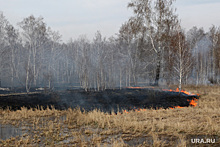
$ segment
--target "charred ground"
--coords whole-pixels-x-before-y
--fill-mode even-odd
[[[78,107],[87,111],[92,111],[90,110],[98,109],[104,112],[109,112],[116,111],[114,112],[125,110],[130,110],[138,108],[144,109],[149,108],[157,109],[160,108],[167,108],[177,106],[186,107],[190,106],[190,101],[195,98],[197,99],[200,97],[196,95],[189,95],[182,93],[171,91],[164,91],[158,88],[143,88],[145,89],[138,88],[132,89],[134,88],[125,88],[121,89],[107,89],[103,91],[93,91],[95,90],[86,91],[82,89],[63,90],[55,91],[43,91],[37,92],[33,90],[32,92],[28,93],[14,93],[13,91],[3,92],[5,94],[0,94],[0,101],[1,99],[0,107],[4,109],[8,107],[13,110],[21,109],[21,107],[34,108],[43,106],[45,108],[48,106],[53,106],[57,109],[63,110],[65,109]]]
[[[188,91],[201,94],[196,107],[185,107],[181,109],[147,109],[144,111],[128,111],[128,113],[109,114],[96,110],[85,112],[77,108],[76,109],[58,110],[53,108],[55,107],[44,109],[40,108],[32,109],[28,109],[22,106],[21,110],[13,111],[0,109],[0,123],[3,127],[0,127],[2,133],[0,137],[0,144],[4,146],[85,146],[178,146],[182,147],[189,146],[201,146],[201,144],[194,144],[190,143],[190,136],[208,135],[209,137],[216,138],[216,143],[208,145],[219,147],[220,121],[220,103],[219,98],[220,94],[220,90],[218,86],[203,86],[197,87],[193,86],[183,87]],[[9,133],[4,133],[14,129],[18,130],[15,134]],[[132,92],[143,92],[147,90],[132,89]],[[74,93],[74,90],[70,90],[65,93]],[[162,91],[166,93],[168,91]]]

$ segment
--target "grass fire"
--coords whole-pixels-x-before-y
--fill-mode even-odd
[[[47,98],[49,102],[53,102],[55,106],[46,107],[42,106],[22,107],[18,108],[17,104],[13,111],[12,108],[0,109],[0,120],[1,138],[0,143],[4,146],[12,145],[25,146],[44,146],[48,145],[63,146],[67,145],[76,146],[76,145],[83,146],[109,146],[158,146],[162,145],[167,146],[185,146],[189,143],[187,139],[188,135],[208,134],[212,136],[216,136],[220,133],[219,102],[219,87],[207,87],[201,86],[198,87],[190,86],[184,88],[185,90],[200,94],[200,97],[193,94],[187,95],[174,90],[173,91],[154,88],[128,88],[117,90],[111,90],[104,92],[102,96],[106,97],[106,102],[96,97],[101,95],[97,92],[77,92],[73,90],[64,91],[69,96],[68,103],[80,103],[77,99],[70,101],[71,97],[75,95],[81,95],[81,107],[77,107],[68,108],[64,102],[62,107],[54,103],[53,97],[56,97],[56,101],[60,103],[59,98],[65,93],[55,94]],[[113,93],[122,99],[125,97],[121,103],[114,95],[115,100],[107,100],[108,93]],[[139,98],[136,100],[132,96],[140,96],[143,94],[144,98]],[[165,102],[155,102],[156,97]],[[4,133],[4,131],[9,131],[13,129],[14,133]],[[149,95],[155,95],[154,99],[150,99]],[[31,93],[28,98],[26,95],[25,99],[31,99]],[[6,97],[2,93],[1,100]],[[92,103],[91,100],[98,102],[99,104]],[[12,99],[12,97],[7,97],[7,99]],[[19,101],[22,101],[21,96]],[[153,105],[146,105],[150,103]]]
[[[82,89],[74,89],[62,90],[45,93],[44,91],[40,92],[33,92],[28,94],[22,93],[17,93],[1,94],[0,96],[1,102],[0,106],[3,108],[7,108],[9,105],[12,110],[20,109],[21,107],[34,108],[40,106],[46,107],[52,105],[57,109],[63,110],[64,109],[80,107],[86,111],[90,111],[94,109],[98,109],[104,112],[110,112],[114,111],[115,113],[118,111],[138,109],[146,109],[153,108],[151,109],[165,108],[163,109],[181,107],[196,106],[196,102],[199,96],[185,91],[172,90],[168,90],[159,88],[151,87],[126,87],[128,88],[114,89],[108,89],[101,91],[93,91],[95,90],[86,91]]]
[[[174,0],[111,0],[55,1],[42,1],[26,0],[2,1],[0,7],[0,147],[20,146],[24,147],[47,146],[63,147],[67,146],[82,147],[88,146],[103,147],[140,147],[144,146],[167,147],[204,146],[208,145],[220,147],[220,27],[213,25],[208,29],[194,27],[185,29],[185,24],[191,26],[189,20],[198,21],[200,26],[204,17],[210,16],[220,22],[217,12],[207,15],[202,15],[208,11],[219,11],[218,2],[208,1],[203,2],[195,1],[181,2]],[[182,21],[179,17],[183,15],[176,12],[186,13],[188,20]],[[178,11],[174,6],[180,7],[188,9]],[[196,12],[196,18],[191,17],[192,12]],[[197,9],[202,10],[200,18]],[[210,21],[204,21],[205,26]],[[53,28],[60,29],[61,33]],[[42,16],[46,16],[46,22]],[[130,11],[126,9],[126,4]]]

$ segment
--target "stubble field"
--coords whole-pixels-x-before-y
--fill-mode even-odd
[[[196,107],[190,107],[170,109],[149,109],[137,111],[132,111],[122,113],[112,114],[101,112],[99,110],[95,110],[88,112],[83,112],[78,109],[59,110],[53,109],[49,109],[43,110],[42,108],[32,109],[23,108],[20,110],[15,111],[5,110],[0,110],[0,123],[2,127],[12,127],[17,128],[20,132],[17,136],[7,137],[4,140],[0,138],[0,146],[80,146],[158,146],[179,146],[181,147],[190,146],[191,137],[196,136],[205,136],[207,135],[216,139],[214,144],[192,144],[200,146],[203,145],[220,146],[219,133],[220,135],[220,87],[216,86],[185,86],[184,89],[191,92],[200,94],[200,98]]]

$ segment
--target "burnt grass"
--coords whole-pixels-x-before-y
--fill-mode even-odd
[[[10,110],[17,110],[22,107],[33,108],[41,107],[45,108],[53,106],[57,109],[61,110],[65,110],[69,108],[80,108],[81,110],[90,111],[97,109],[104,112],[120,112],[123,110],[127,110],[149,108],[156,109],[173,107],[175,106],[188,107],[191,99],[197,98],[196,99],[200,98],[196,95],[189,95],[182,93],[176,92],[164,91],[160,89],[147,88],[143,89],[138,89],[124,88],[122,89],[107,89],[103,91],[93,91],[95,90],[86,91],[82,89],[65,90],[55,91],[43,91],[37,92],[33,90],[29,93],[15,93],[15,91],[7,91],[9,92],[0,91],[0,108],[10,108]]]
[[[219,142],[220,126],[220,86],[199,86],[187,85],[183,88],[191,92],[200,94],[199,100],[196,107],[186,107],[181,109],[177,108],[173,109],[160,109],[158,105],[167,106],[179,104],[180,102],[189,105],[187,99],[198,98],[197,96],[188,96],[182,93],[163,91],[159,88],[133,89],[124,89],[106,90],[101,92],[92,91],[86,92],[82,89],[53,91],[45,91],[37,92],[33,90],[29,94],[18,92],[8,91],[8,94],[0,94],[2,99],[3,96],[21,96],[31,99],[40,95],[46,97],[41,101],[45,103],[47,98],[48,104],[52,102],[62,109],[65,109],[70,106],[74,109],[58,110],[53,107],[44,109],[40,108],[30,109],[23,107],[16,111],[11,111],[8,109],[0,109],[0,136],[0,146],[115,146],[113,147],[122,146],[176,146],[180,147],[191,146],[220,146]],[[109,111],[110,108],[115,107],[115,109],[129,108],[131,106],[151,108],[150,103],[154,105],[155,109],[146,109],[137,111],[137,109],[126,112],[114,114],[115,113],[105,113],[100,111]],[[216,142],[209,144],[192,144],[190,140],[196,136],[206,138],[215,138]],[[94,110],[85,112],[75,107],[76,105],[89,109],[96,109]],[[105,110],[97,110],[98,106]],[[174,84],[172,88],[176,87]],[[162,97],[156,97],[160,95]],[[40,100],[39,98],[38,105]]]

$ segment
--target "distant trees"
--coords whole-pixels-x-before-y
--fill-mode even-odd
[[[126,86],[130,86],[131,84],[136,85],[137,83],[137,75],[138,71],[137,67],[138,61],[140,56],[137,55],[139,54],[138,47],[138,41],[136,40],[133,28],[134,26],[130,23],[132,22],[125,22],[121,27],[119,31],[118,38],[119,44],[120,49],[119,50],[120,55],[125,59],[125,57],[128,61],[128,65],[125,70],[125,74],[128,81],[126,85]]]
[[[194,27],[187,32],[187,41],[192,51],[192,54],[194,59],[192,71],[192,75],[190,76],[196,81],[194,82],[196,85],[201,84],[206,84],[208,83],[215,84],[219,83],[219,77],[220,73],[218,72],[219,58],[219,42],[220,32],[218,28],[214,26],[212,26],[208,32],[206,32],[201,28]]]
[[[211,43],[210,48],[211,48],[209,52],[209,73],[210,71],[209,79],[211,83],[216,84],[216,83],[220,84],[220,76],[219,78],[220,74],[220,28],[215,27],[217,26],[212,26],[210,29],[209,34],[208,32],[208,36],[210,39]]]
[[[5,29],[8,24],[8,22],[2,12],[0,12],[0,87],[1,85],[1,79],[4,75],[3,74],[3,70],[5,67],[5,63],[6,65],[5,60],[6,62],[5,57],[6,51],[7,53],[5,46],[6,48],[5,39],[6,31]]]
[[[21,47],[21,41],[19,37],[19,33],[18,32],[12,25],[8,24],[5,29],[6,29],[5,41],[7,45],[8,51],[8,57],[9,59],[7,60],[9,65],[8,66],[10,69],[11,85],[12,90],[14,87],[14,82],[15,78],[18,78],[17,74],[19,65],[19,61],[20,61],[18,56],[17,56],[19,48]]]
[[[34,87],[35,86],[37,85],[37,80],[39,72],[40,69],[37,67],[41,67],[39,64],[41,59],[40,58],[39,53],[43,48],[44,43],[47,41],[47,30],[46,25],[43,21],[43,18],[39,17],[40,18],[36,18],[32,15],[31,15],[19,23],[19,25],[22,29],[23,30],[22,35],[24,39],[25,46],[27,49],[28,55],[26,63],[26,89],[28,93],[32,82],[30,81],[33,80]]]
[[[160,78],[161,71],[164,72],[164,56],[165,50],[168,46],[169,45],[167,42],[171,32],[172,32],[173,28],[175,28],[178,23],[177,15],[174,13],[174,9],[172,7],[174,0],[155,0],[157,1],[149,0],[132,0],[132,2],[128,4],[128,7],[132,8],[135,15],[135,16],[130,19],[131,24],[135,21],[137,22],[133,29],[136,31],[140,32],[143,39],[149,40],[151,43],[151,48],[145,48],[145,50],[150,49],[152,48],[154,51],[156,56],[155,79],[155,85],[158,85],[158,82]]]
[[[44,74],[45,77],[48,81],[48,87],[49,89],[53,87],[52,84],[56,75],[55,73],[57,73],[56,69],[58,60],[59,58],[60,50],[56,49],[60,47],[59,45],[61,42],[61,36],[58,31],[54,31],[49,27],[47,30],[48,37],[47,42],[48,45],[43,46],[47,49],[44,49],[43,53],[41,53],[41,55],[42,57],[44,52],[45,53],[47,54],[46,59],[47,57],[47,61],[45,62],[49,63],[45,65],[49,66],[46,68],[48,69],[46,73],[45,71]],[[44,59],[42,58],[41,58],[42,60]],[[67,60],[69,59],[67,58],[66,58]],[[44,60],[46,60],[45,58]]]
[[[190,48],[192,49],[195,60],[194,65],[194,69],[193,73],[195,77],[196,81],[196,85],[198,85],[200,80],[202,80],[199,78],[202,73],[201,71],[203,67],[201,67],[201,60],[200,62],[201,53],[199,47],[199,42],[201,41],[205,34],[203,29],[202,28],[198,29],[197,27],[193,27],[193,28],[189,30],[187,34],[187,38]]]
[[[192,70],[193,60],[192,55],[192,51],[190,48],[188,43],[187,42],[185,34],[183,30],[182,31],[180,27],[175,31],[171,39],[171,43],[172,55],[173,59],[171,60],[174,62],[172,68],[173,66],[173,72],[172,72],[175,80],[178,80],[179,90],[181,91],[183,82],[185,85],[187,82],[187,78]]]
[[[17,80],[19,80],[18,75],[19,62],[20,60],[19,55],[17,54],[19,49],[21,46],[21,41],[18,30],[15,29],[8,21],[4,16],[3,13],[0,13],[0,87],[1,85],[1,79],[2,77],[5,78],[9,77],[8,81],[10,81],[10,86],[13,90],[14,85],[14,81],[17,77]]]
[[[27,92],[36,87],[47,87],[51,89],[64,86],[73,87],[80,87],[86,90],[102,90],[110,88],[120,88],[130,86],[140,86],[148,84],[158,85],[162,83],[158,81],[162,79],[169,84],[178,84],[181,91],[182,84],[220,84],[220,29],[213,25],[207,33],[201,28],[194,27],[187,32],[183,31],[179,23],[178,18],[172,5],[175,0],[145,0],[133,0],[127,6],[133,9],[135,15],[122,25],[116,37],[106,38],[98,31],[92,40],[87,39],[86,36],[81,36],[77,39],[64,43],[62,42],[62,38],[58,31],[54,31],[46,25],[42,17],[29,16],[18,23],[20,29],[18,30],[12,25],[7,20],[1,12],[0,15],[0,86],[15,87],[25,87]]]
[[[108,56],[107,50],[105,48],[105,43],[100,32],[99,31],[95,34],[95,38],[93,40],[93,50],[95,54],[96,52],[96,61],[97,65],[96,69],[97,69],[95,73],[96,74],[96,78],[94,76],[94,79],[96,79],[96,83],[97,90],[105,89],[106,86],[105,81],[106,83],[105,78],[106,74],[104,70],[104,65],[106,56]]]

